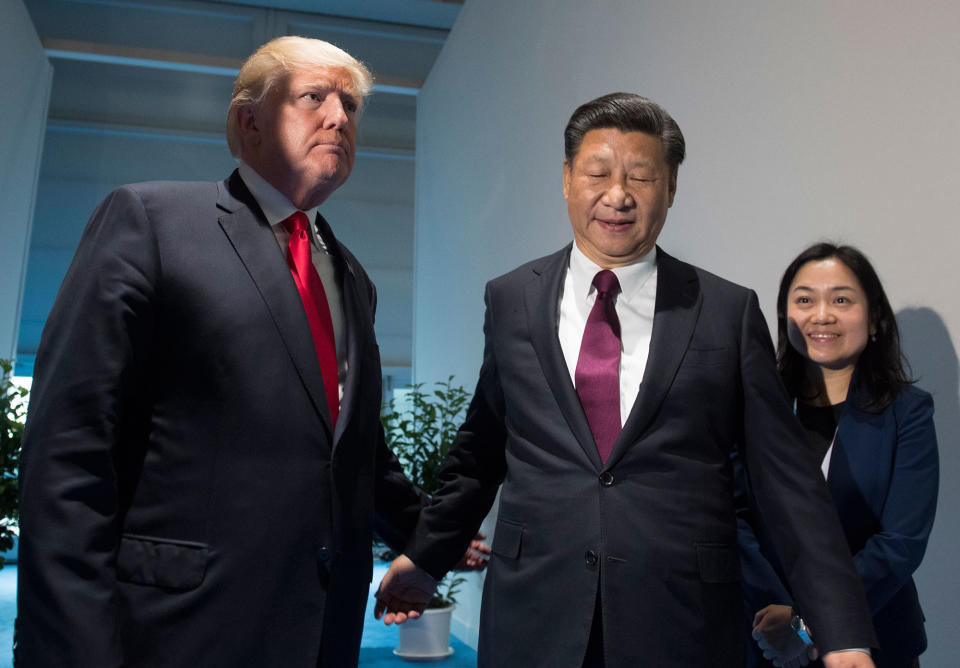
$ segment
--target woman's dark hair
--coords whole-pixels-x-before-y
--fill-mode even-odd
[[[796,275],[803,266],[809,262],[835,258],[849,268],[857,278],[866,295],[868,303],[868,315],[876,333],[870,337],[856,365],[855,372],[860,407],[869,410],[882,410],[892,403],[903,388],[913,382],[907,374],[908,365],[902,354],[896,319],[876,272],[864,254],[852,246],[821,242],[811,246],[799,254],[786,269],[781,280],[777,301],[778,342],[777,349],[778,370],[789,392],[798,397],[805,378],[807,360],[793,348],[788,339],[787,304],[789,291]]]
[[[639,131],[659,137],[663,145],[666,163],[675,171],[685,158],[685,141],[678,125],[666,111],[655,102],[637,94],[618,92],[608,94],[585,103],[574,111],[564,131],[565,159],[572,164],[587,132],[596,129],[614,128],[624,132]]]

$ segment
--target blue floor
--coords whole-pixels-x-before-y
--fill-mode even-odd
[[[393,655],[392,651],[397,643],[397,627],[388,627],[373,618],[373,594],[386,570],[386,565],[378,564],[375,568],[363,634],[359,665],[370,668],[382,668],[409,665]],[[13,621],[15,616],[16,582],[16,566],[8,565],[0,570],[0,668],[10,668],[12,664]],[[445,668],[476,668],[476,652],[456,638],[451,636],[451,644],[455,653],[446,660],[436,664]]]
[[[17,567],[13,565],[6,565],[0,571],[0,668],[12,668],[12,653],[13,627],[16,614],[16,587]]]

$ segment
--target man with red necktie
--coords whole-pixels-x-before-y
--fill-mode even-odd
[[[491,281],[486,289],[485,350],[476,393],[440,477],[444,482],[422,513],[414,536],[381,583],[376,611],[390,624],[417,615],[433,582],[453,564],[500,492],[500,504],[482,602],[478,659],[480,667],[619,668],[741,668],[743,648],[740,575],[731,451],[742,450],[758,500],[809,626],[829,668],[873,666],[868,649],[876,644],[866,601],[817,463],[804,457],[803,436],[777,374],[769,334],[754,293],[668,255],[655,245],[674,198],[685,145],[679,127],[659,105],[636,94],[614,93],[584,104],[575,111],[566,129],[563,186],[575,243]]]
[[[347,53],[321,40],[284,36],[261,47],[241,68],[228,113],[227,139],[240,168],[222,183],[135,183],[112,192],[94,213],[47,322],[38,355],[21,469],[21,533],[17,662],[21,667],[340,667],[356,665],[372,565],[371,534],[374,529],[396,549],[402,549],[420,511],[421,497],[385,444],[379,419],[382,377],[374,330],[375,288],[358,262],[336,238],[317,208],[349,177],[354,162],[357,116],[372,83],[368,70]]]

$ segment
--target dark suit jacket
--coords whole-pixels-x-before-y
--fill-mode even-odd
[[[476,394],[441,477],[442,485],[424,512],[406,554],[436,576],[454,564],[503,483],[492,557],[486,579],[480,627],[479,664],[492,667],[581,666],[599,589],[608,667],[742,666],[740,574],[730,449],[741,442],[764,509],[782,520],[776,538],[784,553],[795,556],[789,565],[796,582],[810,585],[804,603],[825,633],[826,647],[874,645],[862,590],[845,551],[837,521],[817,527],[834,514],[823,479],[809,462],[796,462],[797,444],[803,436],[775,370],[769,335],[753,293],[658,251],[658,287],[649,359],[637,400],[606,464],[602,465],[563,357],[557,334],[559,299],[570,247],[489,282],[486,293],[485,352]]]
[[[349,368],[337,430],[332,430],[320,370],[304,310],[281,249],[249,191],[236,173],[222,183],[145,183],[123,187],[109,195],[92,217],[48,320],[40,348],[22,458],[18,662],[22,667],[273,666],[284,668],[355,665],[371,571],[371,530],[375,521],[385,538],[400,549],[414,525],[421,501],[385,444],[380,426],[381,370],[373,326],[376,291],[356,259],[320,223],[342,277]]]
[[[865,588],[880,646],[875,658],[878,666],[901,666],[927,649],[924,620],[912,575],[921,563],[934,519],[938,492],[939,466],[931,395],[913,386],[906,387],[892,404],[880,412],[863,409],[863,395],[855,383],[838,425],[828,476],[828,485],[836,505],[854,565]],[[741,543],[744,556],[743,579],[748,608],[754,612],[770,603],[793,604],[791,595],[780,579],[782,571],[770,545],[768,523],[753,518],[741,527]]]

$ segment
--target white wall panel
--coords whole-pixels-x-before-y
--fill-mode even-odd
[[[4,121],[0,128],[0,237],[0,266],[4,267],[0,284],[0,358],[11,359],[15,356],[38,173],[52,76],[52,69],[45,55],[29,15],[21,0],[0,0],[0,78],[3,94],[0,98],[0,116]]]

